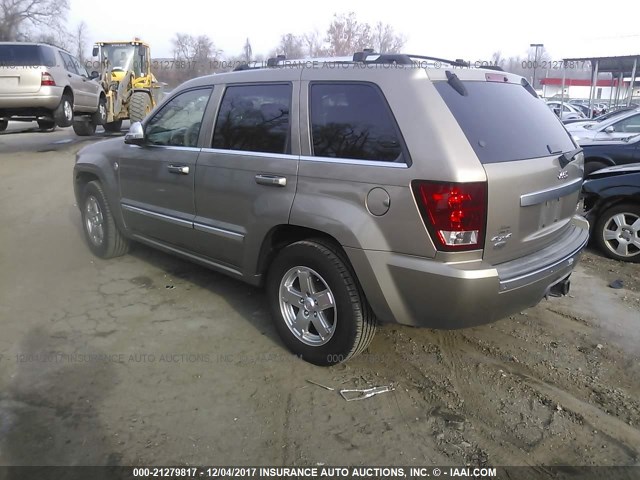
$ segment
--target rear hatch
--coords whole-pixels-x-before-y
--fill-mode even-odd
[[[41,87],[42,73],[46,67],[55,65],[55,58],[53,50],[48,47],[36,45],[22,44],[0,44],[0,96],[5,95],[19,95],[24,94],[37,93]]]
[[[583,175],[581,153],[559,120],[543,101],[535,96],[530,86],[518,76],[493,72],[456,70],[454,75],[448,74],[449,79],[433,83],[457,121],[484,168],[487,176],[487,215],[483,258],[495,265],[536,252],[551,244],[571,228],[571,218],[575,214]]]

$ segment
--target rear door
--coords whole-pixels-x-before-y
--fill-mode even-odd
[[[489,72],[481,79],[475,73],[473,81],[464,81],[464,71],[459,71],[464,89],[456,88],[448,81],[434,82],[438,91],[453,114],[486,171],[488,186],[488,206],[484,258],[494,264],[508,261],[534,252],[550,244],[570,228],[571,219],[575,213],[583,172],[580,162],[574,161],[563,167],[560,160],[562,154],[576,151],[577,147],[558,119],[542,100],[533,96],[515,77]]]
[[[0,96],[6,96],[27,95],[36,93],[40,90],[41,84],[43,67],[55,65],[55,57],[52,49],[44,46],[21,44],[0,44]]]
[[[76,62],[73,57],[65,52],[59,51],[60,55],[63,61],[63,67],[74,94],[74,110],[86,111],[90,107],[92,100],[86,84],[86,79],[81,76],[81,74],[76,67]]]
[[[262,242],[269,230],[278,225],[287,224],[296,189],[299,158],[299,140],[292,126],[298,124],[298,72],[285,70],[270,72],[271,80],[258,83],[225,85],[218,111],[210,148],[203,148],[198,160],[195,184],[195,202],[197,215],[194,222],[200,252],[233,270],[242,272],[255,267]]]

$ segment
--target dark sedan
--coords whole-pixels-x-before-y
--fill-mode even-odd
[[[584,149],[585,169],[585,174],[587,176],[593,172],[610,166],[623,165],[640,162],[640,135],[633,135],[622,139],[602,140],[582,140],[579,145]]]
[[[592,226],[591,237],[607,257],[618,260],[634,262],[640,262],[640,163],[626,165],[606,168],[591,174],[585,181],[583,185],[583,198],[587,218]]]

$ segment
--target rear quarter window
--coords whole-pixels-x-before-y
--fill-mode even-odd
[[[482,163],[504,162],[542,157],[574,150],[575,146],[560,121],[542,100],[531,95],[523,86],[518,84],[477,81],[463,81],[468,95],[461,95],[446,80],[433,83],[457,121],[475,152]]]

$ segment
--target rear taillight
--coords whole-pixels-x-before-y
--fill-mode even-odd
[[[50,73],[46,72],[42,72],[41,79],[41,86],[56,86],[56,85],[55,81]]]
[[[458,251],[481,249],[484,242],[487,208],[487,182],[463,183],[449,183],[418,181],[413,181],[412,186],[413,192],[425,224],[434,239],[437,249],[445,251]]]

